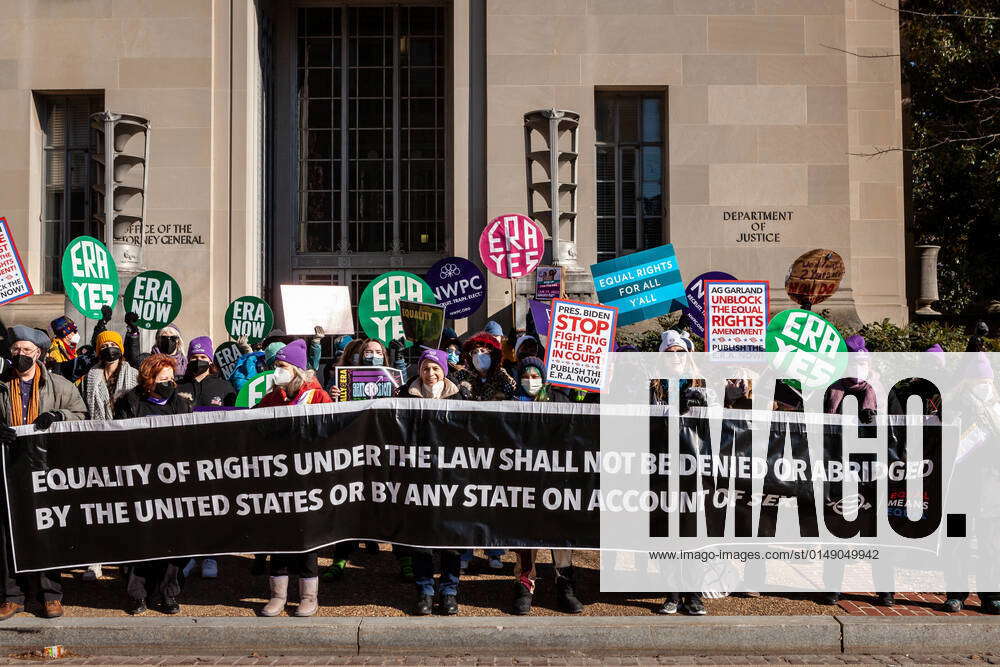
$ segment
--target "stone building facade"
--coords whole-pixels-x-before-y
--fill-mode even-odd
[[[568,109],[580,114],[576,171],[575,260],[582,268],[597,260],[668,242],[674,243],[686,279],[712,269],[771,282],[775,309],[789,305],[780,286],[793,259],[817,246],[840,252],[848,269],[840,291],[825,307],[863,319],[906,320],[903,161],[899,152],[872,158],[854,156],[902,143],[899,59],[855,56],[899,53],[898,14],[870,0],[459,0],[413,3],[242,0],[0,0],[0,214],[9,220],[38,295],[4,308],[3,320],[45,323],[65,308],[56,269],[62,246],[74,235],[93,232],[91,182],[95,146],[85,118],[100,109],[145,116],[152,124],[144,265],[174,274],[184,291],[181,330],[223,336],[223,314],[230,299],[249,293],[277,298],[280,283],[348,284],[359,293],[371,277],[398,267],[422,274],[436,259],[453,254],[477,259],[477,236],[491,216],[527,210],[530,178],[526,172],[524,114],[536,109]],[[470,326],[489,316],[507,317],[510,283],[491,278],[488,303]]]

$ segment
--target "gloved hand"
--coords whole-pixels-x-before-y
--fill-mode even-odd
[[[6,445],[10,445],[15,442],[17,435],[14,429],[5,424],[0,424],[0,444]]]
[[[874,420],[876,413],[873,409],[868,408],[860,410],[859,415],[859,420],[864,424],[871,424]]]
[[[138,335],[138,327],[136,324],[139,318],[138,314],[134,312],[127,312],[124,319],[126,326],[128,335]]]
[[[63,416],[61,412],[57,411],[50,411],[40,414],[33,423],[35,426],[35,430],[48,430],[54,422],[63,420]]]
[[[107,305],[103,305],[101,309],[102,317],[100,321],[106,323],[111,320],[113,315],[113,311],[111,307]]]
[[[320,326],[314,326],[314,332],[315,334],[311,341],[311,342],[315,344],[319,344],[323,336],[325,336],[325,330]]]
[[[236,340],[236,344],[238,348],[242,354],[248,354],[253,351],[249,344],[247,335],[242,335]]]
[[[460,394],[463,400],[474,400],[471,384],[467,381],[463,381],[458,386]]]

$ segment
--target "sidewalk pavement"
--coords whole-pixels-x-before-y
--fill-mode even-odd
[[[98,617],[49,620],[19,617],[0,623],[0,646],[6,656],[60,644],[73,653],[85,655],[275,655],[446,656],[557,656],[646,655],[921,654],[1000,653],[1000,617],[709,616],[701,617],[561,617],[293,618],[242,618],[168,617],[144,618]]]

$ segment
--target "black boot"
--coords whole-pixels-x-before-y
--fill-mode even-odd
[[[876,594],[880,605],[882,606],[891,607],[895,605],[894,597],[894,593],[890,592],[881,592]]]
[[[515,595],[512,608],[513,615],[526,615],[530,614],[531,610],[533,594],[529,588],[519,580],[515,587]]]
[[[573,566],[566,567],[557,569],[556,588],[558,606],[563,612],[576,614],[583,611],[584,606],[576,596],[574,588],[575,580],[575,574]]]
[[[431,614],[433,609],[433,597],[419,592],[414,606],[413,615],[418,616],[426,616]]]

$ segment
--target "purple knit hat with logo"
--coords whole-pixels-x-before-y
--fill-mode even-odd
[[[448,363],[448,356],[446,352],[438,349],[425,349],[420,355],[418,363],[418,369],[421,368],[424,361],[428,360],[439,365],[446,374],[449,368]]]
[[[304,370],[307,368],[307,359],[306,344],[303,339],[296,339],[279,350],[275,356],[275,361],[283,361]]]
[[[187,356],[189,358],[196,354],[202,354],[207,356],[211,359],[213,358],[214,348],[211,338],[207,336],[195,337],[190,342]]]

